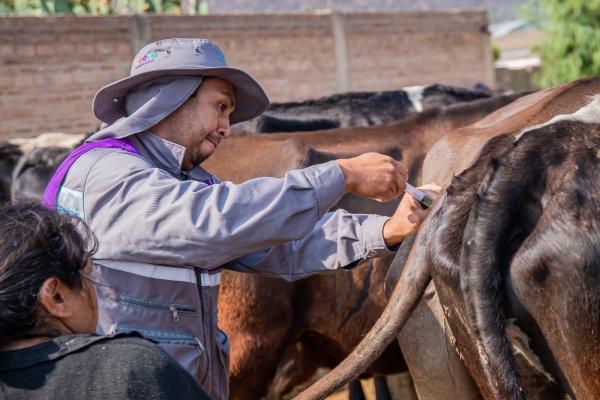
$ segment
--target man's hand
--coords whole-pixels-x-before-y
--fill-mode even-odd
[[[399,196],[403,193],[408,176],[408,169],[401,163],[388,156],[376,153],[367,153],[360,156],[348,159],[341,159],[337,160],[344,174],[346,191],[362,196],[368,197],[380,201],[389,201]]]
[[[393,246],[401,242],[408,236],[418,228],[427,215],[428,210],[424,210],[418,201],[406,192],[393,216],[384,224],[383,231],[383,236],[385,244],[389,247]],[[435,184],[428,184],[418,188],[435,200],[439,196],[440,187]]]

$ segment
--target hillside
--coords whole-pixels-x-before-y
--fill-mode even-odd
[[[434,11],[457,10],[484,8],[488,10],[492,23],[496,23],[517,18],[517,8],[527,0],[505,0],[501,1],[495,0],[230,0],[226,1],[214,0],[208,0],[208,9],[211,14],[221,14],[239,12],[289,12],[312,11],[322,9],[331,9],[341,11]]]

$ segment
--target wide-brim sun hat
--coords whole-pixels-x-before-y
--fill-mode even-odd
[[[227,66],[224,54],[214,43],[205,39],[181,38],[175,38],[158,41],[147,45],[139,51],[133,60],[129,76],[105,86],[96,93],[93,103],[93,112],[98,119],[110,125],[123,117],[127,117],[126,104],[125,100],[128,92],[150,81],[167,76],[192,76],[215,77],[220,78],[228,82],[236,89],[236,103],[234,111],[230,114],[230,124],[234,124],[254,118],[262,114],[269,107],[269,100],[263,88],[247,73],[239,69]]]

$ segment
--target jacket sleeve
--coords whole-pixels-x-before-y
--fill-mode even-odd
[[[296,240],[258,252],[244,256],[226,265],[226,268],[244,272],[251,272],[269,276],[276,276],[292,281],[309,276],[315,273],[340,268],[352,268],[361,260],[391,252],[384,243],[382,235],[383,225],[389,217],[361,214],[351,214],[343,210],[337,210],[322,217],[309,234],[300,240]]]
[[[365,254],[370,236],[363,237],[363,223],[367,232],[369,225],[381,235],[381,217],[369,216],[355,216],[341,211],[325,215],[329,208],[338,202],[344,192],[344,176],[336,161],[288,172],[283,178],[257,178],[238,185],[227,182],[223,182],[210,186],[198,181],[180,181],[163,170],[153,167],[140,157],[125,153],[113,151],[100,158],[89,171],[84,186],[84,217],[100,240],[96,258],[178,266],[184,265],[210,269],[239,260],[231,265],[233,269],[253,271],[293,278],[289,268],[293,268],[301,276],[318,270],[335,268],[346,264]],[[317,259],[322,261],[309,269],[308,264]],[[283,270],[281,266],[290,261],[292,266]],[[309,253],[311,260],[303,260]]]

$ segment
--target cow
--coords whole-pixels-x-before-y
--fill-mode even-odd
[[[48,133],[43,133],[35,137],[25,138],[13,138],[8,140],[8,142],[19,147],[23,153],[28,153],[36,148],[59,147],[72,148],[80,144],[89,134],[71,134],[55,132],[46,132]]]
[[[13,149],[15,161],[1,170],[10,175],[10,182],[8,188],[8,200],[17,201],[35,200],[40,199],[47,183],[54,171],[70,151],[82,142],[89,134],[82,135],[59,133],[45,133],[36,137],[30,138],[13,138],[2,146]]]
[[[438,365],[449,352],[465,361],[445,367],[453,378],[462,366],[476,385],[476,391],[465,397],[481,396],[486,399],[559,398],[597,398],[600,388],[599,374],[600,324],[600,259],[595,248],[598,235],[598,195],[594,187],[600,147],[600,78],[581,80],[524,97],[473,125],[450,133],[433,146],[424,162],[423,179],[440,182],[448,187],[417,234],[395,258],[390,269],[390,283],[397,282],[384,312],[371,331],[349,357],[327,376],[300,395],[298,399],[322,398],[349,379],[353,379],[383,352],[390,341],[397,337],[411,371],[421,372],[424,379],[432,362],[406,356],[407,337],[416,333],[424,337],[441,334],[442,340],[434,340]],[[435,295],[420,302],[433,279]],[[410,314],[425,308],[431,311],[415,316]]]
[[[253,132],[264,133],[297,132],[302,131],[314,131],[332,129],[341,127],[339,121],[331,119],[319,118],[304,120],[293,118],[285,118],[277,117],[266,114],[261,116],[256,122],[256,126]],[[242,127],[234,126],[234,132],[239,131]]]
[[[66,157],[72,148],[51,146],[52,147],[34,148],[28,153],[24,154],[19,160],[12,173],[12,181],[10,191],[11,201],[15,202],[40,199],[47,184],[57,167]]]
[[[354,269],[350,275],[342,271],[335,274],[315,276],[293,284],[281,280],[223,272],[219,305],[220,325],[231,334],[232,347],[230,392],[232,398],[248,398],[249,392],[259,398],[272,380],[275,368],[282,362],[282,354],[297,358],[296,369],[286,383],[281,384],[283,393],[309,378],[318,366],[332,367],[350,351],[372,324],[385,303],[382,283],[391,259],[378,259],[367,265]],[[213,157],[205,162],[205,166],[219,177],[239,183],[258,176],[282,176],[287,170],[306,166],[336,158],[376,151],[402,159],[411,169],[411,175],[416,182],[423,158],[429,148],[443,133],[473,122],[523,95],[515,94],[428,110],[388,125],[372,127],[331,130],[325,134],[318,132],[272,135],[250,134],[231,138],[223,142]],[[366,212],[390,215],[397,203],[384,204],[364,199],[346,197],[337,206],[353,212]],[[388,362],[401,356],[396,348],[391,348],[388,355],[370,369],[370,373],[385,374],[397,372],[403,369]],[[297,293],[308,295],[299,302]],[[293,351],[296,347],[302,348],[301,355]],[[318,302],[312,300],[315,296],[324,297]]]
[[[233,126],[233,132],[237,134],[242,132],[271,133],[322,130],[355,126],[368,126],[384,124],[401,119],[411,114],[433,108],[445,106],[457,103],[489,98],[491,94],[488,90],[470,89],[437,84],[432,85],[408,87],[400,90],[377,92],[353,92],[334,95],[317,99],[299,102],[273,103],[263,115],[255,119]]]
[[[306,361],[305,371],[293,371],[281,385],[283,393],[307,379],[318,365],[332,367],[350,351],[372,324],[385,303],[382,284],[390,260],[376,260],[370,265],[353,270],[351,274],[316,276],[301,283],[289,284],[283,281],[249,275],[224,273],[219,304],[221,325],[232,337],[231,390],[232,397],[248,397],[249,392],[258,397],[265,393],[277,366],[286,360],[299,357]],[[467,104],[430,109],[399,122],[377,127],[332,130],[324,134],[319,132],[275,135],[247,135],[223,141],[219,149],[204,165],[218,176],[237,182],[260,176],[282,176],[287,170],[304,167],[343,156],[350,156],[369,151],[378,151],[402,160],[411,167],[411,176],[416,179],[424,156],[431,144],[445,132],[473,122],[522,95],[517,94],[475,101]],[[370,212],[390,215],[396,204],[384,204],[358,199],[346,198],[338,206],[354,212]],[[307,293],[311,296],[343,290],[338,297],[348,300],[341,304],[331,297],[325,308],[308,307],[309,301],[299,302],[297,293]],[[403,366],[393,365],[400,356],[397,346],[390,349],[388,356],[373,366],[370,372],[385,374],[403,370]],[[304,350],[299,354],[294,351],[297,345]],[[373,290],[360,282],[368,282]],[[298,325],[305,326],[304,330],[297,329]],[[56,167],[45,166],[48,171]],[[340,318],[328,318],[334,314]]]
[[[17,145],[9,143],[2,143],[0,146],[0,204],[10,201],[10,194],[12,179],[12,173],[19,159],[23,154]]]

